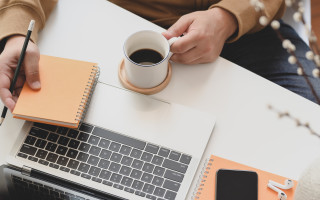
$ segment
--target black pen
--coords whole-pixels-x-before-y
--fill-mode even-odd
[[[12,94],[14,89],[19,73],[19,72],[21,68],[25,55],[26,50],[29,42],[32,31],[34,27],[35,21],[33,20],[31,20],[29,25],[28,30],[23,46],[18,62],[17,67],[15,71],[13,79],[10,86],[10,91]],[[5,118],[8,109],[5,105],[4,107],[1,116],[0,125],[1,125]]]

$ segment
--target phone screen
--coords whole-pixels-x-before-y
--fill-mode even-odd
[[[217,171],[216,182],[216,200],[258,200],[258,178],[257,173],[252,171],[230,170],[225,169],[221,169]]]

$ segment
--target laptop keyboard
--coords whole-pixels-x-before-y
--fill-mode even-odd
[[[166,148],[104,129],[90,124],[82,123],[78,129],[72,129],[37,123],[34,123],[19,152],[18,156],[71,174],[80,177],[143,197],[147,199],[161,200],[163,199],[174,200],[186,173],[189,164],[191,160],[191,156]]]

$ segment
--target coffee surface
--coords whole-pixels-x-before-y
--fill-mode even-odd
[[[136,63],[144,65],[151,65],[159,62],[163,60],[163,56],[158,52],[152,49],[140,49],[132,53],[129,57],[130,59]]]

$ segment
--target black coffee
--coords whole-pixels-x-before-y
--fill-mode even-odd
[[[163,60],[163,56],[158,52],[154,50],[150,49],[141,49],[136,51],[129,56],[130,59],[136,63],[145,65],[149,65],[157,63]]]

